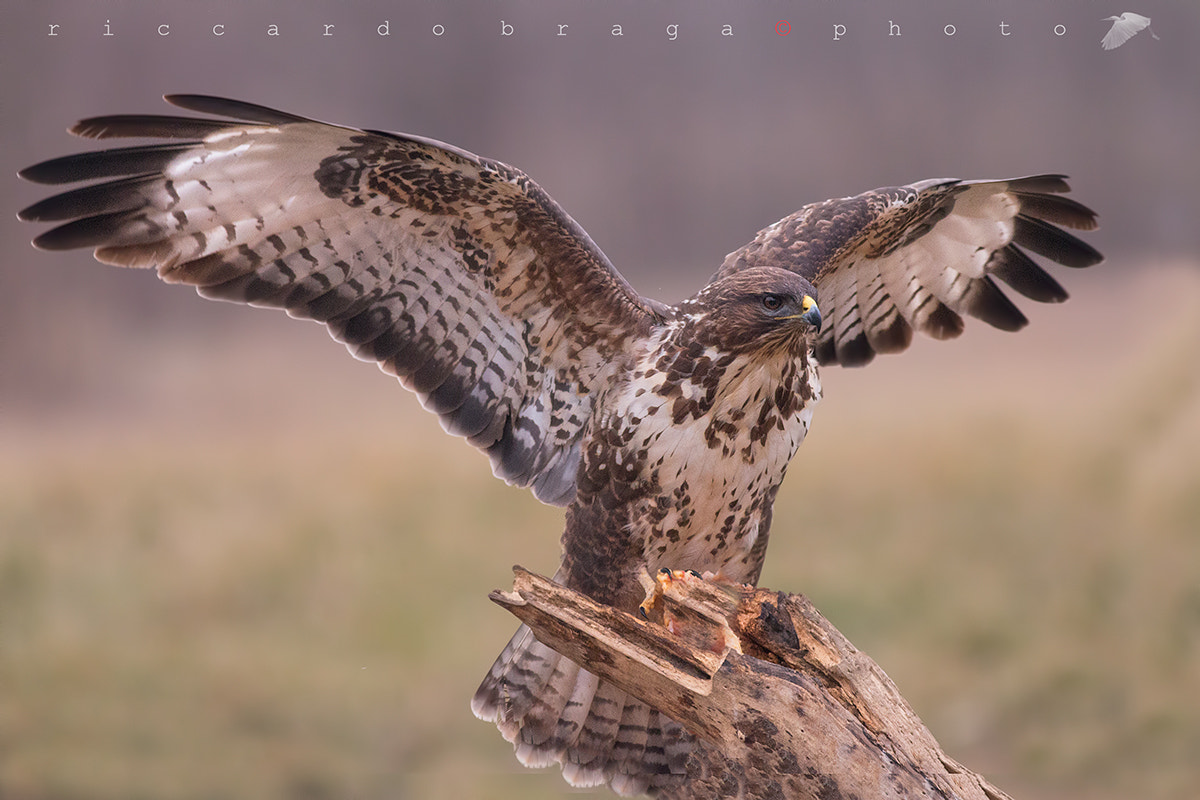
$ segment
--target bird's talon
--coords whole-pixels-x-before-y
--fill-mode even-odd
[[[674,581],[681,580],[687,577],[705,581],[705,576],[693,569],[683,570],[673,570],[666,567],[661,567],[651,580],[648,572],[643,573],[642,585],[646,590],[645,598],[638,608],[638,613],[641,618],[650,621],[650,613],[657,605],[667,588]]]

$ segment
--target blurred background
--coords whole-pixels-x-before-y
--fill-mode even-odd
[[[223,94],[345,124],[423,134],[522,167],[576,218],[640,292],[667,301],[686,297],[757,230],[808,202],[935,176],[974,178],[1063,171],[1103,226],[1085,237],[1109,258],[1090,271],[1054,270],[1073,295],[1064,307],[1021,303],[1033,324],[1016,336],[972,324],[955,343],[923,342],[861,370],[825,370],[825,399],[779,498],[764,586],[806,594],[855,644],[883,665],[949,753],[1019,798],[1194,798],[1200,768],[1200,636],[1200,99],[1200,9],[1183,2],[1139,2],[1157,33],[1102,52],[1103,17],[1131,9],[1108,2],[606,2],[143,3],[58,1],[0,9],[1,162],[0,271],[0,799],[560,797],[573,794],[556,771],[524,771],[493,727],[470,716],[470,694],[516,625],[485,596],[510,584],[510,564],[553,572],[562,514],[491,478],[485,458],[449,436],[391,378],[351,358],[319,328],[274,314],[202,301],[147,274],[98,266],[87,253],[38,253],[27,244],[42,228],[17,222],[14,213],[48,193],[12,177],[19,167],[90,146],[63,133],[74,119],[102,113],[167,111],[157,98],[168,91]]]

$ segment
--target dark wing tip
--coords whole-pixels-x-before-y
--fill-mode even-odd
[[[230,123],[222,120],[211,120],[164,115],[139,114],[98,116],[81,120],[68,129],[71,134],[85,138],[100,139],[129,137],[202,139],[212,133],[228,127]]]
[[[1015,245],[1009,244],[994,253],[986,270],[1022,295],[1037,302],[1050,303],[1059,303],[1068,299],[1068,293],[1054,278]]]
[[[18,170],[17,175],[20,179],[36,183],[48,183],[48,181],[40,180],[38,178],[40,163]],[[18,212],[18,217],[24,219],[21,215],[24,212]]]
[[[902,315],[897,312],[893,316],[891,322],[884,327],[879,327],[868,332],[868,338],[875,353],[884,354],[891,354],[903,352],[910,346],[913,338],[913,332],[912,328]]]
[[[64,170],[61,163],[62,159],[50,159],[19,170],[18,177],[24,180],[40,184],[54,184],[71,182],[70,178],[63,178]]]
[[[1025,327],[1029,320],[1011,300],[988,276],[973,281],[968,294],[964,299],[966,312],[998,329],[1009,332],[1015,332]]]
[[[109,177],[139,175],[159,172],[177,156],[193,147],[193,142],[161,144],[78,153],[41,162],[21,170],[18,174],[21,178],[37,183],[48,184],[70,183]]]
[[[253,122],[269,124],[281,124],[312,121],[307,118],[260,105],[226,98],[199,94],[170,94],[163,97],[167,103],[187,110]]]
[[[1054,225],[1024,214],[1018,214],[1015,220],[1013,242],[1064,266],[1075,268],[1083,268],[1093,266],[1103,261],[1103,255],[1095,248]]]
[[[16,215],[19,221],[32,222],[50,221],[57,219],[64,219],[68,217],[59,217],[48,202],[44,200],[27,207],[18,211]]]
[[[1064,174],[1042,174],[1006,180],[1009,190],[1026,193],[1044,193],[1057,194],[1066,193],[1071,191],[1068,181],[1068,176]]]
[[[917,323],[919,329],[926,334],[937,340],[946,340],[958,337],[962,334],[965,325],[961,316],[946,305],[935,298],[933,310]]]
[[[844,366],[861,366],[872,360],[874,356],[874,351],[864,333],[860,332],[856,337],[835,342],[836,362]]]
[[[1055,224],[1078,230],[1094,230],[1098,227],[1097,214],[1093,210],[1070,198],[1048,194],[1031,194],[1015,190],[1015,195],[1019,201],[1021,214]]]
[[[146,192],[159,181],[159,176],[151,174],[133,176],[119,180],[90,185],[47,198],[18,212],[18,218],[24,221],[45,222],[67,220],[115,211],[126,211],[145,206],[148,202]]]
[[[831,332],[830,334],[823,336],[819,339],[814,349],[814,354],[818,362],[823,365],[831,366],[838,363],[833,336]]]
[[[38,236],[33,242],[36,248],[46,250],[65,250],[99,246],[111,240],[129,222],[129,213],[125,211],[115,211],[82,218],[58,226]]]

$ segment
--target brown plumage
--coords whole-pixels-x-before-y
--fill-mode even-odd
[[[155,269],[164,280],[194,285],[203,296],[271,307],[322,323],[359,358],[376,361],[440,416],[444,427],[488,454],[496,475],[566,509],[559,580],[606,603],[633,611],[645,593],[640,577],[661,567],[714,571],[729,579],[754,583],[763,565],[774,498],[820,396],[817,364],[857,365],[908,346],[915,329],[941,339],[961,333],[964,314],[1013,331],[1027,321],[994,282],[997,278],[1035,301],[1058,302],[1067,294],[1021,247],[1074,268],[1098,263],[1099,253],[1057,226],[1095,228],[1094,213],[1069,198],[1061,175],[999,181],[929,181],[813,204],[771,226],[726,258],[711,283],[674,308],[638,296],[576,223],[528,177],[516,169],[428,139],[340,127],[245,103],[202,96],[173,96],[169,103],[220,117],[114,116],[81,121],[72,131],[93,138],[153,136],[169,142],[68,156],[30,167],[21,176],[44,183],[97,182],[50,198],[20,212],[24,220],[65,222],[34,240],[43,249],[93,248],[99,261]],[[608,784],[625,794],[672,786],[686,767],[691,740],[679,726],[543,646],[522,627],[493,666],[471,704],[478,716],[495,721],[526,765],[559,764],[574,785]]]

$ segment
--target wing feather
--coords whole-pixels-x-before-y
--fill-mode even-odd
[[[62,184],[120,176],[155,174],[161,171],[183,154],[195,148],[193,142],[179,144],[162,144],[104,150],[61,157],[36,164],[21,171],[19,176],[33,182],[47,184]],[[54,197],[45,203],[52,206]],[[58,197],[70,197],[69,193]]]
[[[77,123],[72,132],[92,138],[155,137],[172,141],[56,158],[22,171],[23,178],[44,183],[102,181],[48,198],[20,213],[23,220],[63,222],[34,241],[46,249],[93,248],[99,260],[124,266],[155,267],[163,280],[193,285],[205,297],[283,309],[291,316],[319,321],[358,358],[377,362],[441,417],[443,427],[488,453],[497,476],[531,489],[543,501],[564,505],[572,498],[580,437],[590,415],[595,393],[605,389],[633,337],[643,336],[659,317],[660,307],[637,296],[580,227],[529,178],[513,168],[428,139],[333,126],[254,104],[196,95],[168,96],[172,105],[224,119],[147,115],[100,116]]]
[[[751,243],[727,256],[716,277],[751,266],[770,265],[791,269],[814,283],[825,324],[816,354],[822,364],[862,365],[879,353],[898,352],[909,346],[914,328],[937,339],[954,338],[964,329],[963,315],[978,318],[1002,330],[1019,330],[1028,320],[995,282],[995,277],[1035,302],[1061,302],[1067,295],[1060,285],[1023,251],[1022,247],[1067,267],[1090,267],[1103,259],[1097,250],[1058,226],[1086,231],[1096,228],[1096,214],[1075,200],[1060,196],[1070,189],[1062,175],[1039,175],[1000,181],[928,180],[907,186],[879,189],[853,197],[812,204],[760,232]]]
[[[166,115],[131,115],[105,116],[81,120],[70,128],[70,132],[81,137],[98,139],[136,137],[200,139],[228,127],[228,121],[203,119]]]

